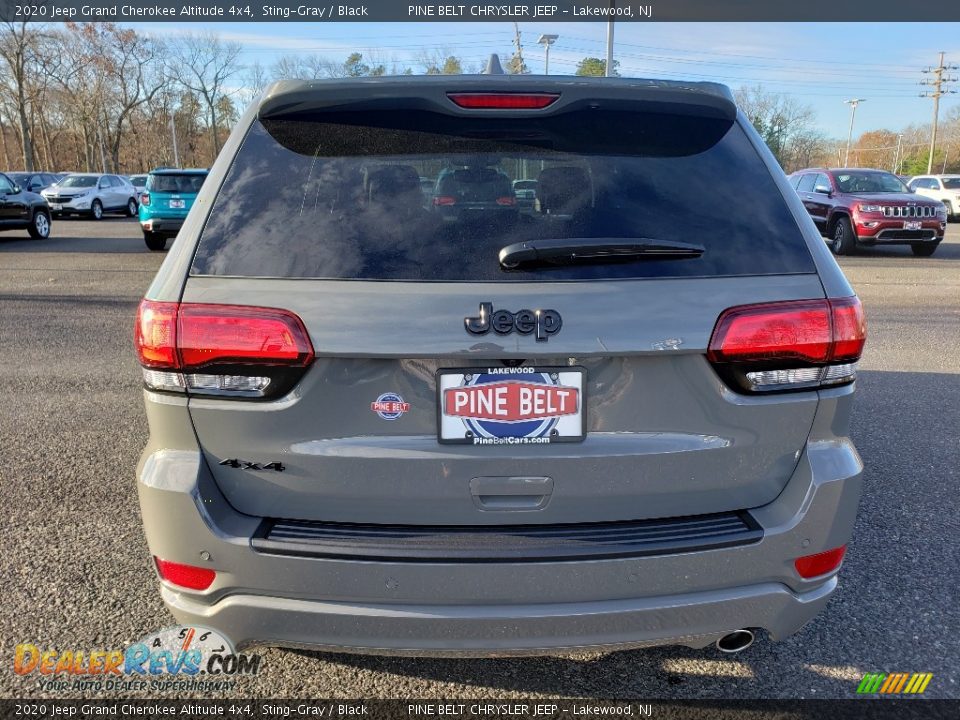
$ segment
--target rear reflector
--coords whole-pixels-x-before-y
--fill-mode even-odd
[[[155,390],[241,397],[261,397],[282,392],[291,386],[313,360],[313,349],[306,330],[299,317],[287,310],[245,306],[182,303],[161,303],[145,300],[139,306],[136,326],[135,343],[146,386]]]
[[[467,109],[542,109],[552,104],[559,98],[559,94],[549,93],[448,93],[448,97],[459,107]]]
[[[836,570],[842,562],[846,549],[846,544],[839,547],[823,552],[798,558],[794,561],[795,567],[798,573],[802,578],[807,579],[818,577]]]
[[[516,198],[512,196],[503,196],[496,199],[496,204],[503,206],[516,206]]]
[[[155,556],[154,560],[159,574],[161,578],[177,586],[193,590],[205,590],[211,586],[215,578],[216,574],[214,570],[163,560]]]
[[[456,198],[451,196],[437,196],[433,198],[433,206],[453,206],[456,202]]]
[[[804,300],[733,307],[721,314],[710,341],[707,358],[730,379],[749,391],[763,391],[805,388],[849,382],[855,378],[856,363],[862,352],[866,337],[866,324],[861,304],[856,297],[837,299]]]

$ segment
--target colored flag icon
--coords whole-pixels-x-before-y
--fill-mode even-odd
[[[856,690],[857,694],[920,694],[925,691],[932,678],[932,673],[867,673],[862,679]]]

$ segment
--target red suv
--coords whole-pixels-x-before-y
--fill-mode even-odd
[[[822,234],[829,238],[831,250],[838,255],[849,254],[859,245],[892,244],[909,244],[916,256],[932,256],[943,237],[947,222],[945,208],[942,203],[915,194],[896,176],[888,172],[870,169],[832,169],[814,168],[795,172],[788,178]]]

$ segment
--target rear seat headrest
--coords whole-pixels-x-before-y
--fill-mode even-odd
[[[419,175],[414,167],[409,165],[387,165],[372,170],[367,177],[367,186],[368,198],[375,202],[388,202],[400,199],[407,200],[414,196],[418,203],[422,200],[422,192],[420,184]]]
[[[591,207],[593,200],[592,184],[589,172],[584,168],[577,166],[558,166],[543,169],[540,173],[537,191],[537,205],[539,212],[552,214],[569,215]]]

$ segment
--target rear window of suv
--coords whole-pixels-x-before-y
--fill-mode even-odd
[[[202,232],[192,267],[193,275],[415,281],[529,281],[752,275],[814,272],[814,265],[800,230],[773,178],[741,128],[725,119],[605,110],[593,108],[531,119],[464,118],[412,110],[401,113],[333,112],[254,121],[227,173]],[[505,271],[497,259],[502,247],[529,239],[623,238],[692,243],[705,248],[699,258],[639,259],[589,264],[562,264]],[[537,181],[537,200],[532,207],[515,202],[517,181]],[[439,177],[432,195],[422,190],[421,177]]]
[[[204,175],[193,173],[173,174],[165,173],[148,176],[146,190],[158,193],[171,193],[194,194],[198,193],[205,179]]]

